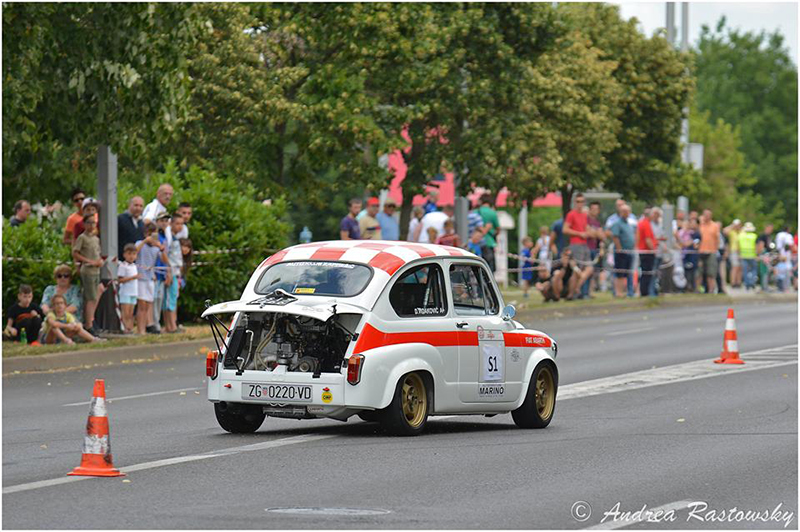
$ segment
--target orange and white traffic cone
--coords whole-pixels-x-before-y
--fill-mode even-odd
[[[93,395],[86,429],[81,464],[67,475],[113,477],[126,475],[113,467],[110,445],[109,425],[105,401],[105,393],[104,380],[96,378],[94,386]]]
[[[714,360],[715,363],[736,364],[744,364],[745,362],[739,358],[738,343],[733,309],[729,307],[725,328],[723,342],[723,348],[719,359]]]

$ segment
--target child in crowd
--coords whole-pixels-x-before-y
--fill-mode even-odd
[[[482,241],[484,234],[477,228],[472,234],[469,242],[468,243],[467,249],[479,257],[482,257],[482,254],[480,242]]]
[[[72,255],[75,262],[80,262],[80,276],[83,289],[84,313],[84,323],[87,331],[93,335],[97,335],[93,323],[98,300],[104,290],[100,282],[100,268],[103,264],[100,248],[100,240],[97,234],[94,213],[84,214],[83,223],[85,229],[75,240],[72,249]]]
[[[428,242],[435,243],[438,239],[438,230],[434,227],[428,227],[427,231],[429,238]]]
[[[545,277],[542,273],[549,273],[551,265],[552,254],[551,249],[551,245],[550,228],[547,226],[541,226],[539,231],[540,233],[535,245],[533,255],[537,257],[539,261],[537,271],[538,277]]]
[[[134,318],[134,308],[137,302],[138,294],[138,281],[139,277],[137,267],[135,263],[138,252],[135,244],[129,243],[123,247],[123,255],[124,261],[118,265],[118,274],[119,290],[118,295],[122,313],[122,321],[126,332],[133,332],[135,327]]]
[[[88,215],[92,215],[96,225],[98,222],[98,204],[94,198],[89,197],[84,199],[82,203],[82,218],[74,225],[72,242],[74,243],[78,236],[86,230],[86,227],[83,219]]]
[[[523,258],[521,265],[522,270],[520,274],[521,283],[523,291],[523,297],[528,298],[528,292],[533,281],[534,277],[534,264],[531,259],[534,248],[533,241],[529,236],[525,236],[522,241],[523,247],[521,254]]]
[[[793,268],[792,259],[792,253],[791,244],[785,244],[783,249],[779,250],[779,256],[777,265],[775,267],[775,271],[778,291],[783,292],[788,292],[792,285]]]
[[[157,334],[161,332],[161,320],[167,283],[166,283],[169,272],[169,265],[168,260],[159,256],[156,261],[155,268],[155,277],[154,292],[152,308],[152,332]],[[169,231],[171,216],[168,212],[163,212],[157,216],[156,221],[159,243],[164,256],[167,256],[167,250],[170,240]]]
[[[18,292],[18,298],[17,302],[9,308],[7,324],[3,332],[3,336],[15,341],[21,341],[22,333],[24,329],[26,341],[33,345],[40,345],[38,339],[39,334],[42,323],[42,311],[40,307],[33,303],[33,291],[31,286],[26,284],[20,284]]]
[[[47,314],[40,342],[47,344],[62,343],[69,344],[73,344],[76,336],[88,342],[106,341],[105,340],[94,336],[86,330],[82,326],[71,313],[66,311],[66,299],[61,295],[54,295],[51,300],[52,310]]]
[[[183,264],[181,272],[180,286],[178,287],[181,289],[185,288],[187,275],[192,263],[193,251],[193,246],[192,241],[188,238],[182,238],[180,240]]]
[[[156,225],[150,222],[145,225],[145,239],[136,242],[137,255],[136,262],[139,279],[137,283],[137,302],[138,306],[136,314],[137,332],[142,335],[146,332],[155,333],[152,323],[153,317],[153,311],[152,307],[155,287],[155,267],[157,258],[161,256],[166,261],[166,254],[159,243]]]
[[[443,245],[459,247],[461,246],[459,235],[455,232],[455,228],[454,223],[452,219],[447,219],[444,224],[444,234],[439,237],[435,242],[436,244]]]
[[[169,236],[167,243],[167,249],[168,267],[164,290],[165,290],[163,309],[165,330],[168,333],[178,333],[177,320],[177,302],[179,295],[179,288],[183,262],[182,246],[178,238],[171,236],[180,234],[184,226],[183,216],[177,211],[171,218],[170,229],[167,233]]]

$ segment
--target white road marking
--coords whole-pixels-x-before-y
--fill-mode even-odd
[[[710,359],[640,371],[561,386],[558,390],[558,400],[565,400],[625,391],[660,385],[682,382],[698,379],[797,364],[797,359],[791,360],[780,359],[776,360],[766,359],[759,359],[758,355],[774,352],[779,352],[797,346],[783,346],[783,347],[757,351],[752,353],[746,353],[741,356],[746,363],[742,365],[732,364],[716,364]],[[750,354],[757,355],[751,359],[747,358]]]
[[[106,399],[106,402],[111,403],[117,401],[162,395],[183,392],[201,390],[205,387],[193,387],[191,388],[185,388],[140,394]],[[91,404],[91,401],[79,402],[61,405],[66,407],[73,406],[82,406]]]
[[[612,530],[639,524],[643,522],[647,522],[647,518],[636,520],[621,520],[615,521],[612,516],[605,522],[587,528],[584,530]],[[665,514],[671,511],[674,512],[683,509],[688,508],[692,501],[679,501],[652,508],[647,508],[646,512],[648,512],[654,519],[658,519],[659,512],[662,520]],[[632,510],[632,513],[640,509],[638,508]]]
[[[640,328],[621,331],[612,332],[605,335],[607,336],[618,336],[635,333],[647,331],[655,329],[655,327],[643,327],[645,328]]]
[[[120,472],[127,473],[184,463],[237,454],[244,452],[256,451],[296,444],[306,443],[336,437],[336,435],[318,435],[310,434],[274,440],[248,445],[229,448],[201,454],[183,456],[137,464],[119,468]],[[98,479],[103,477],[76,477],[63,477],[33,482],[12,486],[4,487],[2,491],[4,495],[84,480]]]

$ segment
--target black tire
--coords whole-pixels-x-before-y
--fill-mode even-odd
[[[266,416],[261,407],[253,405],[219,402],[214,404],[214,409],[217,421],[224,430],[231,433],[252,433],[258,430],[262,424]]]
[[[389,434],[399,436],[415,436],[420,434],[425,427],[432,404],[431,397],[431,390],[428,384],[428,379],[420,373],[412,372],[405,375],[398,381],[392,401],[388,407],[377,411],[379,421],[383,429]]]
[[[366,422],[378,422],[378,411],[364,410],[357,414],[359,418]]]
[[[554,414],[557,390],[557,375],[554,367],[546,362],[541,362],[534,371],[527,392],[525,400],[520,407],[511,412],[513,420],[518,427],[527,429],[532,428],[544,428],[548,426]]]

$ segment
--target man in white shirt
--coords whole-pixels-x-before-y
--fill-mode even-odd
[[[171,200],[174,192],[172,185],[165,183],[159,186],[155,199],[146,206],[142,214],[142,218],[145,225],[150,221],[155,222],[156,218],[162,213],[167,211],[167,207]]]
[[[784,227],[781,231],[776,234],[775,241],[776,249],[780,252],[784,250],[787,244],[790,248],[794,245],[794,240],[792,235],[788,226],[784,226]]]
[[[447,220],[453,217],[454,213],[454,207],[451,205],[444,206],[442,211],[436,211],[430,212],[424,215],[421,221],[421,230],[419,236],[418,242],[423,243],[435,243],[435,240],[431,242],[428,229],[433,227],[437,233],[437,238],[444,233],[444,225]]]

